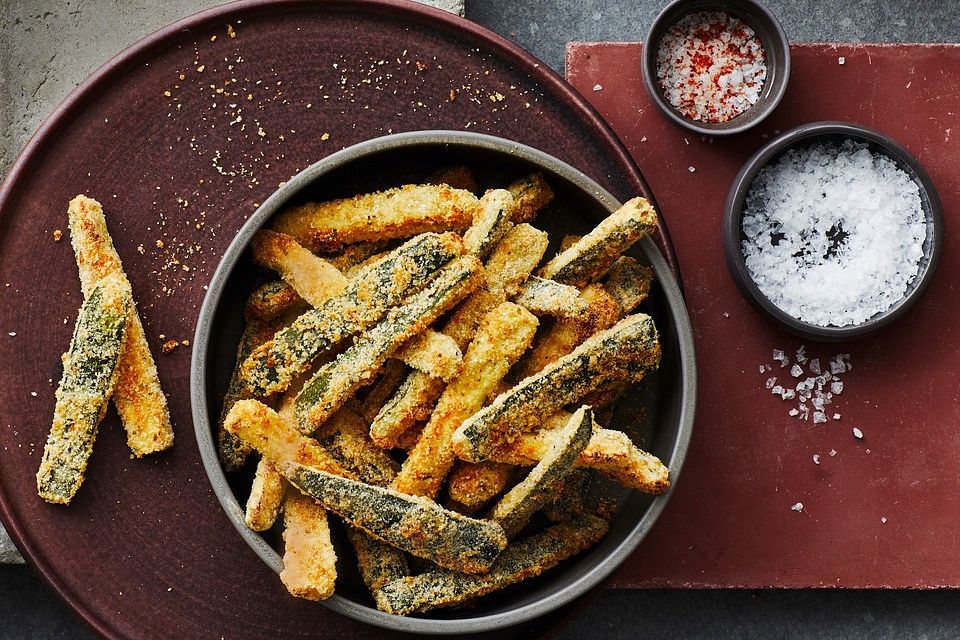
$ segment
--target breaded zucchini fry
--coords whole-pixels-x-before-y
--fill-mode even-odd
[[[463,513],[471,514],[505,490],[513,480],[518,470],[515,465],[488,460],[480,463],[457,461],[447,480],[447,492],[452,508]]]
[[[314,254],[302,246],[291,236],[267,229],[261,229],[254,237],[251,244],[254,261],[263,266],[278,272],[285,281],[311,306],[315,308],[322,306],[327,300],[343,293],[348,284],[348,280],[335,266]]]
[[[591,284],[584,289],[579,298],[587,310],[577,317],[558,319],[547,333],[540,335],[533,349],[522,365],[521,377],[527,377],[540,371],[549,364],[568,354],[591,336],[614,325],[622,316],[622,312],[615,299],[606,292],[602,284]]]
[[[530,344],[536,331],[537,321],[533,315],[513,303],[505,302],[490,312],[482,322],[466,353],[462,372],[447,386],[415,447],[410,452],[392,486],[401,492],[435,498],[455,459],[451,444],[452,435],[464,420],[482,407],[489,391],[495,387]]]
[[[547,519],[553,522],[563,522],[573,519],[587,512],[586,500],[592,475],[584,469],[574,469],[555,487],[549,500],[543,507],[542,512]]]
[[[593,413],[590,407],[581,407],[571,417],[565,426],[551,433],[552,437],[547,450],[537,464],[523,480],[506,494],[492,509],[487,518],[500,524],[509,538],[516,536],[529,520],[530,516],[547,502],[555,485],[563,480],[572,469],[575,461],[591,439],[593,420]]]
[[[437,171],[426,179],[424,183],[436,185],[445,184],[453,188],[465,190],[475,194],[479,191],[479,186],[473,171],[464,165],[455,165]]]
[[[410,574],[409,564],[404,553],[382,541],[372,537],[363,531],[347,524],[347,533],[356,555],[362,578],[365,584],[372,593],[384,585],[388,583],[406,576]]]
[[[579,298],[581,291],[575,287],[558,283],[552,280],[532,276],[523,283],[518,294],[514,297],[513,301],[537,315],[545,315],[561,317],[576,317],[587,312],[587,305]]]
[[[362,481],[380,486],[390,485],[401,466],[384,450],[371,441],[368,434],[368,423],[355,411],[353,406],[344,406],[325,422],[315,435],[319,443],[346,468]]]
[[[586,447],[577,458],[575,466],[595,469],[603,475],[624,486],[652,494],[662,494],[670,485],[668,468],[656,457],[636,447],[625,433],[618,431],[605,429],[594,424],[593,433]],[[513,441],[497,448],[490,457],[500,462],[518,465],[535,464],[548,450],[555,433],[553,426],[569,418],[567,412],[559,412],[547,420],[543,429],[533,432],[522,433]]]
[[[245,510],[245,521],[248,527],[255,531],[267,531],[274,525],[284,501],[287,485],[285,478],[267,458],[261,458],[258,464]]]
[[[478,199],[470,192],[445,185],[407,185],[384,191],[321,203],[309,203],[285,210],[274,218],[273,229],[292,236],[312,251],[333,250],[344,244],[366,241],[409,237],[427,232],[461,231],[470,226]]]
[[[284,464],[293,463],[304,465],[352,478],[351,473],[333,457],[315,440],[299,433],[275,411],[257,400],[248,399],[236,402],[230,410],[224,424],[228,431],[237,435],[275,465],[282,472]]]
[[[554,194],[541,173],[534,173],[513,183],[508,187],[508,191],[512,194],[517,204],[517,209],[513,219],[516,224],[532,221],[544,207],[554,200]]]
[[[283,467],[287,479],[295,486],[350,523],[375,537],[415,556],[430,560],[444,568],[455,568],[466,573],[485,572],[507,544],[503,529],[495,523],[470,518],[444,509],[432,501],[348,479],[291,462]]]
[[[462,241],[454,234],[439,234],[427,233],[412,239],[381,260],[358,273],[342,294],[327,301],[322,307],[305,312],[288,328],[277,333],[274,339],[255,350],[242,366],[244,380],[253,395],[266,396],[286,389],[295,377],[307,369],[314,358],[344,338],[365,329],[380,320],[389,309],[411,293],[423,287],[439,268],[463,252]]]
[[[224,429],[224,422],[230,409],[236,401],[251,397],[241,377],[240,367],[254,349],[272,338],[280,323],[275,321],[267,322],[254,318],[248,318],[247,322],[238,344],[235,366],[223,400],[218,430],[218,454],[222,465],[227,472],[235,472],[244,465],[251,449],[236,436]]]
[[[541,270],[539,276],[576,286],[584,286],[599,277],[635,242],[652,231],[657,223],[657,216],[651,205],[643,198],[637,197],[629,201],[599,224],[595,229],[547,263]]]
[[[456,342],[448,336],[442,333],[427,329],[415,335],[399,348],[394,355],[398,359],[404,362],[414,369],[433,377],[448,381],[458,374],[462,367],[463,355]]]
[[[482,264],[473,256],[464,256],[451,261],[423,290],[412,296],[402,305],[391,310],[384,319],[359,336],[355,343],[332,362],[322,367],[297,396],[295,408],[301,428],[305,432],[311,431],[320,425],[349,398],[352,393],[372,378],[388,357],[413,336],[419,333],[461,300],[482,282]]]
[[[166,401],[141,320],[131,295],[131,306],[125,344],[120,361],[117,382],[113,398],[127,435],[127,442],[132,454],[137,457],[167,449],[173,444],[174,434]],[[71,240],[76,257],[83,292],[86,297],[101,279],[112,274],[120,275],[129,290],[130,286],[108,231],[101,205],[95,200],[79,195],[69,203],[68,212]]]
[[[510,192],[502,189],[490,190],[482,196],[479,202],[478,212],[474,219],[473,223],[463,236],[467,252],[481,259],[487,258],[494,247],[500,242],[513,226],[512,217],[515,211],[514,199]]]
[[[368,424],[372,423],[376,416],[387,402],[393,397],[399,387],[407,378],[409,371],[405,364],[399,360],[388,360],[381,370],[380,377],[371,385],[362,401],[356,409]]]
[[[654,280],[654,273],[651,267],[640,265],[633,257],[623,256],[616,261],[609,270],[605,284],[605,289],[617,302],[624,314],[628,314],[634,311],[648,296]]]
[[[453,338],[461,349],[465,349],[475,334],[480,322],[489,310],[506,301],[519,287],[540,261],[547,247],[547,235],[527,224],[520,224],[511,229],[493,251],[484,268],[486,282],[483,288],[476,291],[457,307],[444,327],[443,332]],[[413,371],[391,400],[386,403],[371,426],[371,436],[376,443],[388,448],[394,447],[404,432],[418,422],[427,419],[443,391],[443,382]]]
[[[293,596],[316,601],[327,599],[333,595],[337,573],[336,568],[337,555],[331,541],[326,512],[316,501],[296,491],[290,491],[284,502],[284,544],[283,569],[280,574],[280,579]]]
[[[572,521],[552,526],[542,532],[510,545],[499,557],[488,573],[480,575],[467,575],[454,571],[434,571],[398,580],[385,585],[374,594],[379,609],[399,615],[405,615],[460,604],[529,578],[540,575],[563,561],[590,547],[606,535],[610,525],[598,516],[586,515]]]
[[[651,318],[643,313],[626,318],[609,329],[588,339],[571,353],[551,364],[536,375],[526,378],[510,391],[501,395],[491,404],[462,423],[454,436],[454,448],[457,456],[468,461],[477,462],[488,458],[497,446],[514,440],[520,432],[538,424],[544,415],[549,415],[565,405],[575,402],[621,371],[627,376],[641,375],[659,364],[660,352],[656,329]]]
[[[309,306],[303,298],[288,284],[281,280],[264,283],[256,288],[249,298],[245,310],[245,314],[248,319],[255,319],[263,321],[269,321],[289,313],[295,313],[299,314],[307,310]]]
[[[325,256],[325,258],[336,268],[346,275],[370,259],[384,252],[389,250],[391,243],[389,240],[373,240],[375,241],[362,242],[353,244],[343,247],[341,251],[333,255]]]
[[[102,278],[93,287],[81,306],[69,349],[63,359],[63,373],[57,392],[52,426],[45,445],[41,464],[37,473],[37,492],[47,502],[68,504],[82,484],[99,426],[115,387],[129,323],[132,302],[128,283],[121,273],[112,273]]]

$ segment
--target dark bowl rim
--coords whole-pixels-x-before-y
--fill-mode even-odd
[[[800,125],[773,138],[755,152],[743,165],[731,184],[724,205],[722,225],[723,246],[727,266],[738,288],[748,301],[792,334],[817,341],[832,342],[861,338],[876,333],[904,316],[920,297],[935,275],[942,251],[944,227],[942,204],[930,177],[922,165],[906,148],[886,134],[854,123],[842,121],[819,121]],[[804,144],[812,139],[826,136],[846,136],[874,144],[890,157],[908,168],[929,204],[930,211],[924,211],[925,217],[929,217],[928,233],[932,232],[926,264],[914,280],[917,284],[909,293],[887,310],[860,324],[845,327],[821,326],[802,321],[786,313],[770,301],[758,288],[747,270],[741,248],[742,203],[757,173],[765,166],[790,148]]]
[[[226,283],[254,234],[278,209],[321,175],[343,165],[381,152],[412,146],[446,144],[503,152],[554,171],[594,198],[611,213],[621,205],[609,192],[576,168],[535,148],[491,135],[463,131],[430,130],[399,133],[367,140],[332,154],[303,170],[276,190],[243,225],[225,251],[211,279],[199,313],[192,350],[190,381],[191,406],[195,435],[205,471],[218,500],[232,524],[256,554],[276,572],[281,570],[281,558],[260,535],[246,527],[242,508],[235,499],[219,462],[210,422],[207,400],[207,355],[213,321]],[[654,242],[648,237],[641,241],[643,251],[654,267],[667,304],[674,317],[680,356],[678,367],[681,383],[677,434],[668,461],[671,477],[671,489],[661,496],[654,497],[644,514],[625,538],[605,559],[555,593],[519,608],[478,617],[443,620],[392,615],[355,602],[337,594],[322,602],[324,606],[353,619],[390,630],[427,634],[458,634],[475,633],[510,627],[546,614],[574,600],[602,582],[625,560],[647,534],[662,512],[679,476],[691,439],[695,409],[697,380],[692,328],[680,288],[668,264]]]
[[[769,8],[757,0],[677,0],[673,0],[660,11],[652,22],[644,38],[641,56],[641,68],[644,84],[648,94],[659,110],[673,122],[686,129],[702,136],[711,137],[733,136],[744,132],[755,127],[765,120],[774,112],[786,93],[791,71],[791,60],[790,43],[785,31],[779,21]],[[748,110],[759,109],[758,114],[748,121],[719,128],[710,128],[702,126],[695,121],[681,115],[666,101],[655,80],[655,52],[659,45],[659,38],[653,38],[654,35],[675,11],[681,17],[692,10],[683,9],[685,5],[715,4],[717,9],[728,11],[731,5],[739,3],[752,6],[767,20],[777,40],[777,44],[784,52],[776,71],[777,76],[782,76],[782,82],[776,91],[769,94]],[[734,117],[728,123],[737,123]]]

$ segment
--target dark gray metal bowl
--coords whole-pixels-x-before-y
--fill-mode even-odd
[[[670,119],[682,127],[704,136],[724,136],[742,133],[763,121],[778,105],[786,90],[791,68],[789,42],[783,29],[776,17],[760,2],[753,0],[674,0],[659,13],[651,25],[644,43],[642,54],[642,68],[645,87],[657,107]],[[743,113],[723,123],[707,123],[690,119],[674,108],[664,96],[657,79],[656,54],[662,38],[668,29],[684,16],[694,11],[724,11],[742,20],[752,28],[761,39],[767,58],[767,76],[757,102]]]
[[[928,175],[921,165],[904,147],[888,136],[855,124],[828,121],[801,125],[774,138],[762,147],[744,164],[732,184],[725,203],[722,231],[726,261],[735,282],[743,295],[756,307],[792,334],[808,339],[822,341],[841,341],[872,335],[902,317],[919,298],[934,276],[943,246],[943,215],[940,200]],[[927,230],[919,271],[909,285],[903,298],[888,310],[877,314],[863,323],[842,327],[813,325],[791,316],[772,303],[757,287],[746,267],[741,246],[745,238],[742,228],[743,206],[754,178],[763,167],[778,160],[788,149],[804,147],[825,140],[841,141],[846,139],[866,143],[871,152],[884,154],[890,158],[918,184]]]
[[[227,478],[218,461],[215,440],[220,406],[233,365],[236,347],[242,328],[242,310],[259,270],[251,261],[247,247],[254,233],[278,210],[305,199],[338,197],[421,179],[437,168],[461,162],[473,167],[484,185],[499,185],[533,170],[542,171],[558,195],[556,203],[540,215],[536,224],[549,232],[555,243],[565,233],[585,232],[620,205],[612,196],[580,171],[535,149],[496,137],[462,132],[430,131],[394,135],[365,142],[334,154],[301,172],[276,191],[244,225],[226,252],[214,274],[200,312],[194,346],[191,379],[191,396],[196,435],[203,462],[215,494],[231,521],[253,550],[275,571],[281,571],[280,542],[276,532],[259,535],[244,525],[243,508],[250,484],[250,475]],[[340,557],[337,593],[323,604],[349,617],[389,629],[421,633],[458,634],[492,630],[524,622],[558,608],[590,590],[622,563],[649,531],[666,504],[669,494],[654,498],[618,488],[607,494],[619,501],[609,534],[597,546],[542,576],[481,600],[474,609],[444,610],[422,617],[401,617],[378,612],[356,573],[349,546],[335,539]],[[648,404],[649,424],[629,432],[638,444],[657,454],[669,467],[675,483],[690,441],[695,404],[696,378],[691,326],[677,282],[653,241],[646,239],[637,245],[635,255],[654,267],[658,284],[643,310],[655,317],[661,336],[664,357],[660,371],[635,390],[635,398]]]

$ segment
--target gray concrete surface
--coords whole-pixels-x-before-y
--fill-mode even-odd
[[[740,591],[635,591],[605,593],[563,636],[569,638],[784,638],[952,638],[960,636],[960,593],[953,591],[929,592],[880,592],[794,591],[753,593]],[[72,88],[110,57],[143,36],[179,18],[220,3],[216,0],[0,0],[0,167],[5,171],[40,122]],[[471,0],[465,15],[522,45],[562,73],[564,46],[568,40],[639,40],[664,0]],[[800,41],[960,41],[960,6],[951,0],[768,0],[767,4],[781,20],[791,39]],[[0,566],[0,640],[27,638],[85,638],[92,637],[25,567]],[[0,563],[17,558],[5,536],[0,533]],[[437,4],[458,5],[457,0],[434,0]]]

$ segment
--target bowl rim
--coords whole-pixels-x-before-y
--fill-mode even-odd
[[[774,112],[786,93],[791,71],[791,61],[790,42],[782,25],[769,8],[759,0],[672,0],[655,17],[646,33],[641,54],[641,68],[644,85],[649,96],[659,110],[673,122],[690,131],[708,137],[733,136],[754,128],[769,117]],[[776,89],[747,110],[758,108],[759,112],[750,120],[720,128],[709,128],[683,116],[666,101],[655,79],[655,73],[650,73],[656,68],[655,51],[659,46],[660,37],[653,37],[669,18],[671,23],[695,9],[704,9],[708,6],[684,8],[688,5],[715,5],[716,9],[723,11],[735,10],[737,4],[751,6],[767,21],[777,41],[777,45],[784,53],[775,71],[778,77],[782,75],[782,81]],[[735,118],[726,122],[731,123],[737,122]]]
[[[400,133],[367,140],[337,152],[309,166],[277,189],[244,224],[226,249],[212,277],[199,312],[192,350],[190,393],[195,435],[205,471],[218,500],[234,527],[259,557],[277,573],[281,568],[280,556],[260,535],[245,526],[242,508],[234,497],[218,458],[210,422],[207,399],[207,354],[214,317],[226,283],[254,234],[277,210],[320,176],[345,164],[379,153],[406,147],[442,144],[504,152],[558,173],[597,199],[612,213],[620,204],[612,195],[583,173],[570,165],[535,148],[491,135],[463,131],[429,130]],[[427,634],[457,634],[474,633],[508,627],[545,615],[584,594],[601,582],[621,564],[647,534],[663,510],[679,476],[690,443],[696,402],[696,370],[692,328],[682,294],[669,266],[650,237],[642,239],[642,248],[657,272],[666,303],[674,317],[680,355],[678,369],[681,380],[677,436],[670,453],[671,489],[661,496],[655,496],[644,514],[621,543],[595,566],[554,593],[516,609],[471,618],[437,619],[396,616],[355,602],[336,594],[321,604],[350,618],[386,629]]]
[[[942,205],[932,181],[923,166],[908,150],[890,136],[858,124],[842,121],[819,121],[799,125],[773,138],[761,147],[745,162],[732,182],[725,201],[722,222],[722,232],[725,258],[729,270],[739,290],[752,304],[790,332],[801,337],[819,341],[832,342],[859,338],[871,335],[903,317],[918,300],[935,275],[942,251],[944,227]],[[760,291],[746,267],[741,248],[741,230],[744,199],[758,172],[790,148],[802,146],[813,139],[827,136],[845,136],[876,145],[888,156],[908,168],[912,180],[916,182],[929,204],[930,212],[924,207],[928,235],[932,233],[926,264],[914,279],[916,287],[891,307],[860,324],[841,327],[816,325],[800,320],[780,309]]]

